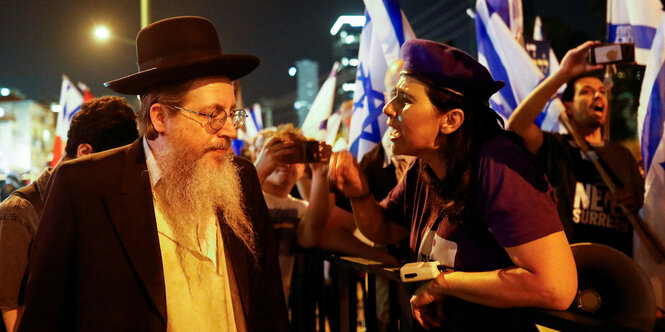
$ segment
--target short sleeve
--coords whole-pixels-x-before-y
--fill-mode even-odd
[[[556,207],[552,187],[527,152],[505,138],[490,140],[481,150],[478,161],[476,179],[477,206],[481,212],[481,217],[502,247],[512,247],[532,241],[563,229]]]
[[[37,224],[37,216],[31,204],[25,199],[15,195],[12,195],[0,205],[0,309],[10,310],[18,307],[20,290],[26,270],[28,261],[28,254],[30,245],[35,232],[35,228]]]

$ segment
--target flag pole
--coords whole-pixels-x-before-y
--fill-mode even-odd
[[[617,71],[615,64],[610,64],[605,66],[605,71],[603,79],[603,83],[606,93],[606,98],[608,102],[606,118],[605,122],[603,126],[603,130],[602,137],[604,141],[610,140],[610,133],[611,111],[611,98],[613,85],[614,85],[612,77]]]
[[[640,239],[653,257],[656,263],[660,263],[664,261],[665,257],[665,248],[657,239],[655,235],[637,213],[632,212],[624,203],[619,203],[620,207]],[[617,186],[604,168],[600,162],[600,158],[584,138],[579,135],[572,126],[566,113],[562,112],[560,116],[560,121],[571,135],[573,139],[587,159],[592,161],[594,166],[600,174],[603,181],[608,187],[613,195],[617,190]]]

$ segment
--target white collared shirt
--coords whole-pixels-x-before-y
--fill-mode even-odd
[[[198,234],[200,248],[194,248],[178,242],[165,215],[160,207],[160,203],[153,193],[153,202],[161,252],[166,293],[168,325],[166,331],[242,331],[246,330],[237,287],[228,255],[225,250],[222,235],[215,215],[211,216],[214,227],[208,227],[208,231],[201,238]],[[145,138],[142,139],[152,190],[162,178],[162,172]]]

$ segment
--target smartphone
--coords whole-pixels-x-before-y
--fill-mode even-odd
[[[588,62],[591,64],[606,64],[629,63],[634,63],[635,57],[635,50],[634,43],[616,43],[612,44],[606,44],[596,45],[589,48]]]
[[[282,157],[282,161],[286,163],[315,163],[320,162],[321,156],[319,150],[319,142],[315,140],[304,140],[300,141],[294,141],[295,147],[295,152],[286,156]]]

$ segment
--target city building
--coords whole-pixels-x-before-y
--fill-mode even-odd
[[[316,97],[319,87],[318,62],[306,59],[296,61],[296,65],[297,93],[296,100],[294,104],[298,117],[298,126],[302,125],[310,109],[312,104]]]
[[[353,93],[355,89],[355,79],[358,63],[358,57],[361,33],[365,22],[365,16],[359,15],[341,15],[336,21],[331,28],[330,33],[333,37],[333,51],[334,61],[339,61],[340,64],[338,68],[337,79],[337,86],[334,107],[336,110],[344,101],[353,99]]]
[[[0,181],[10,172],[19,173],[24,180],[32,180],[45,168],[52,158],[55,132],[55,123],[56,117],[48,105],[33,100],[13,98],[2,98],[0,103]]]

